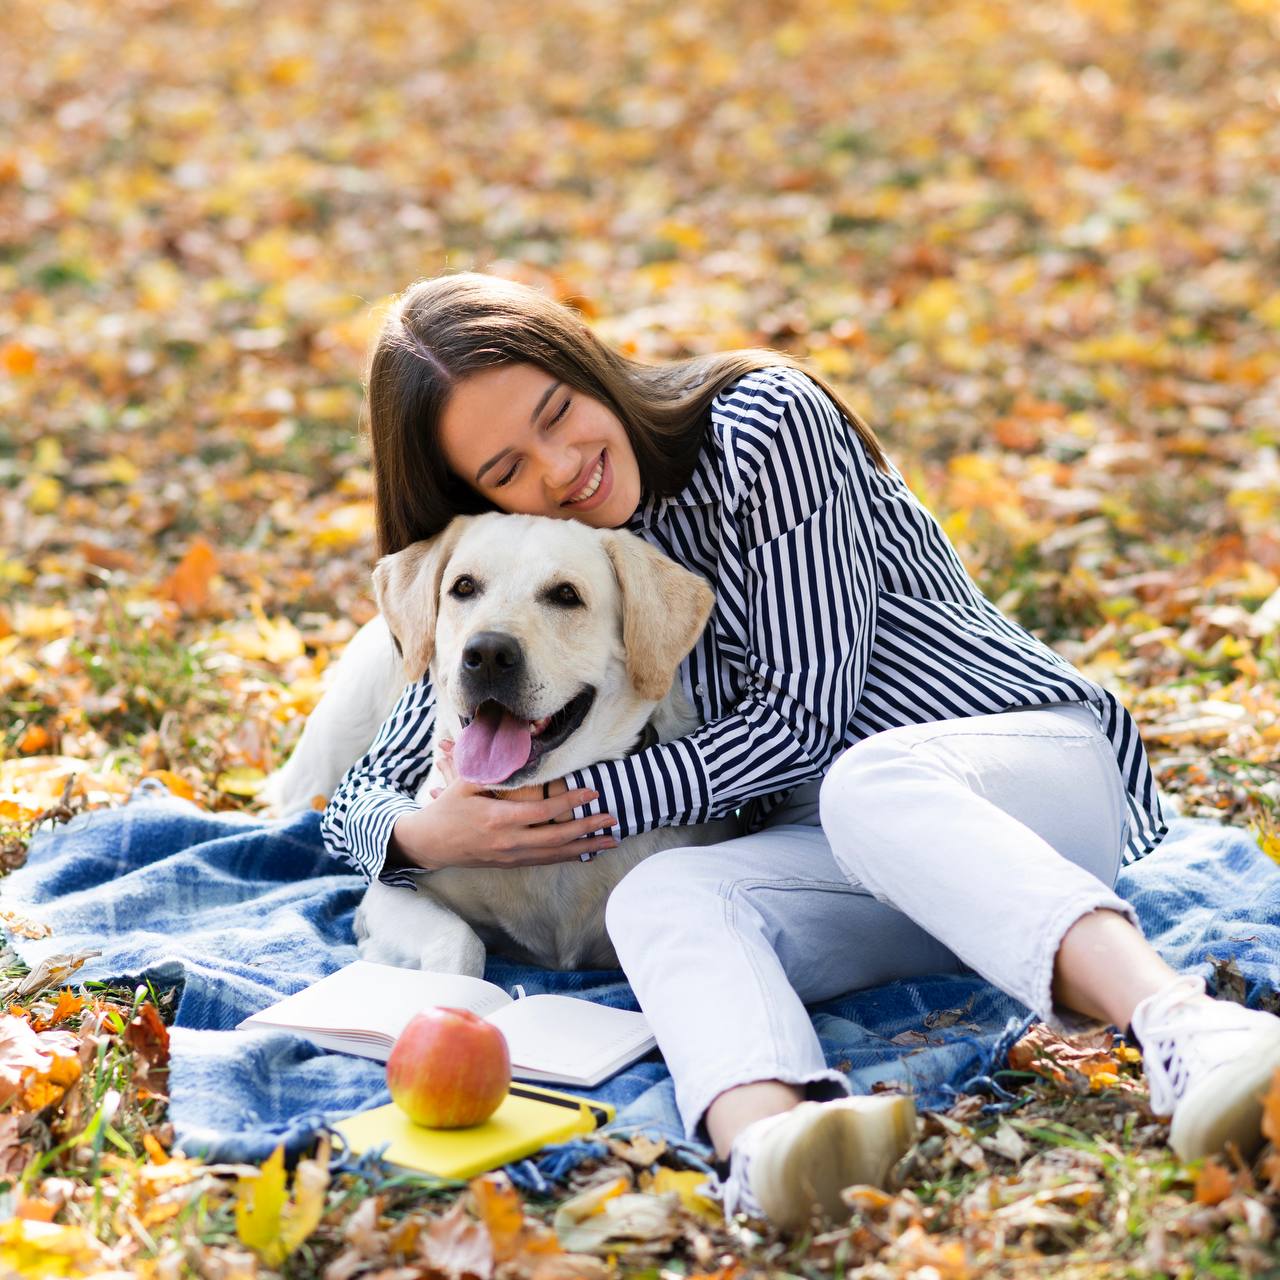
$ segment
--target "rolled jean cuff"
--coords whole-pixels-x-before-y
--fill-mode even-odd
[[[1056,957],[1064,936],[1077,921],[1096,910],[1110,910],[1122,915],[1141,932],[1139,920],[1132,906],[1109,890],[1083,890],[1069,898],[1050,919],[1042,934],[1043,944],[1035,960],[1031,991],[1018,996],[1052,1029],[1063,1035],[1083,1031],[1099,1026],[1099,1019],[1080,1014],[1055,1004],[1052,992]]]
[[[746,1065],[715,1079],[706,1078],[678,1091],[677,1100],[687,1139],[710,1145],[704,1121],[707,1110],[719,1095],[733,1088],[753,1083],[776,1082],[802,1088],[807,1099],[825,1100],[849,1095],[852,1091],[848,1076],[832,1067],[804,1073],[774,1064]]]

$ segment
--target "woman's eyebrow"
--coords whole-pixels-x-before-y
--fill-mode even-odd
[[[547,388],[539,399],[531,414],[530,421],[531,426],[536,421],[547,402],[561,384],[560,380],[555,380]],[[512,452],[512,448],[507,446],[483,465],[476,474],[474,481],[478,484],[484,473],[503,459],[508,453]]]

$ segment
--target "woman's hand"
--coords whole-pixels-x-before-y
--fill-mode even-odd
[[[450,753],[452,742],[438,744],[437,764],[447,785],[431,790],[432,801],[423,809],[402,815],[394,824],[391,848],[404,862],[429,869],[448,867],[506,867],[547,864],[579,858],[581,854],[616,847],[618,841],[609,835],[592,834],[613,826],[617,819],[607,814],[571,821],[572,809],[599,797],[593,790],[569,791],[562,778],[547,784],[548,798],[544,798],[541,783],[495,795],[482,786],[457,777]]]

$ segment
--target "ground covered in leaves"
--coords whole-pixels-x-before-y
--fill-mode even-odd
[[[1273,856],[1280,850],[1280,21],[1270,0],[897,0],[519,5],[510,0],[382,6],[367,0],[190,3],[10,0],[0,50],[0,636],[0,859],[16,866],[39,816],[120,801],[146,772],[211,808],[246,807],[295,738],[331,659],[371,611],[369,473],[358,429],[361,361],[384,299],[419,275],[475,266],[527,280],[578,306],[606,338],[645,360],[754,344],[807,356],[867,416],[993,600],[1126,700],[1139,719],[1162,785],[1186,811],[1248,824]],[[712,1226],[685,1179],[651,1193],[667,1156],[629,1146],[565,1192],[596,1196],[566,1211],[486,1181],[465,1192],[330,1178],[320,1157],[300,1167],[283,1202],[280,1171],[209,1170],[169,1152],[164,1123],[164,994],[76,989],[73,975],[10,971],[0,1049],[7,1106],[0,1128],[10,1221],[0,1226],[0,1266],[36,1276],[120,1269],[215,1275],[582,1275],[643,1268],[735,1278],[744,1267],[808,1275],[1253,1274],[1275,1265],[1272,1167],[1180,1169],[1144,1109],[1137,1067],[1104,1046],[1076,1046],[1049,1076],[1010,1076],[1029,1100],[998,1120],[969,1105],[932,1120],[896,1194],[857,1193],[853,1225],[796,1243]]]

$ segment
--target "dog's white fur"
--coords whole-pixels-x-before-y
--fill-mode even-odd
[[[460,657],[479,632],[502,632],[520,644],[527,672],[520,713],[531,720],[557,712],[588,684],[596,688],[595,700],[576,732],[493,790],[538,783],[631,751],[648,722],[661,742],[685,735],[699,722],[674,674],[705,625],[715,599],[708,584],[630,533],[566,521],[496,514],[456,518],[439,536],[379,560],[373,578],[381,615],[363,627],[347,647],[288,764],[271,779],[266,796],[278,813],[309,807],[316,795],[328,796],[353,762],[365,752],[405,686],[429,670],[437,702],[433,741],[457,737],[469,712]],[[480,975],[488,945],[551,968],[612,967],[618,962],[604,928],[604,905],[613,886],[639,861],[663,848],[720,841],[739,834],[735,820],[724,819],[696,826],[662,827],[624,840],[591,861],[499,869],[447,868],[419,877],[416,890],[373,882],[357,912],[356,929],[362,956],[388,964]],[[584,605],[567,608],[552,595],[570,583]],[[418,798],[444,782],[434,762]],[[454,594],[464,575],[475,585],[470,594]]]

